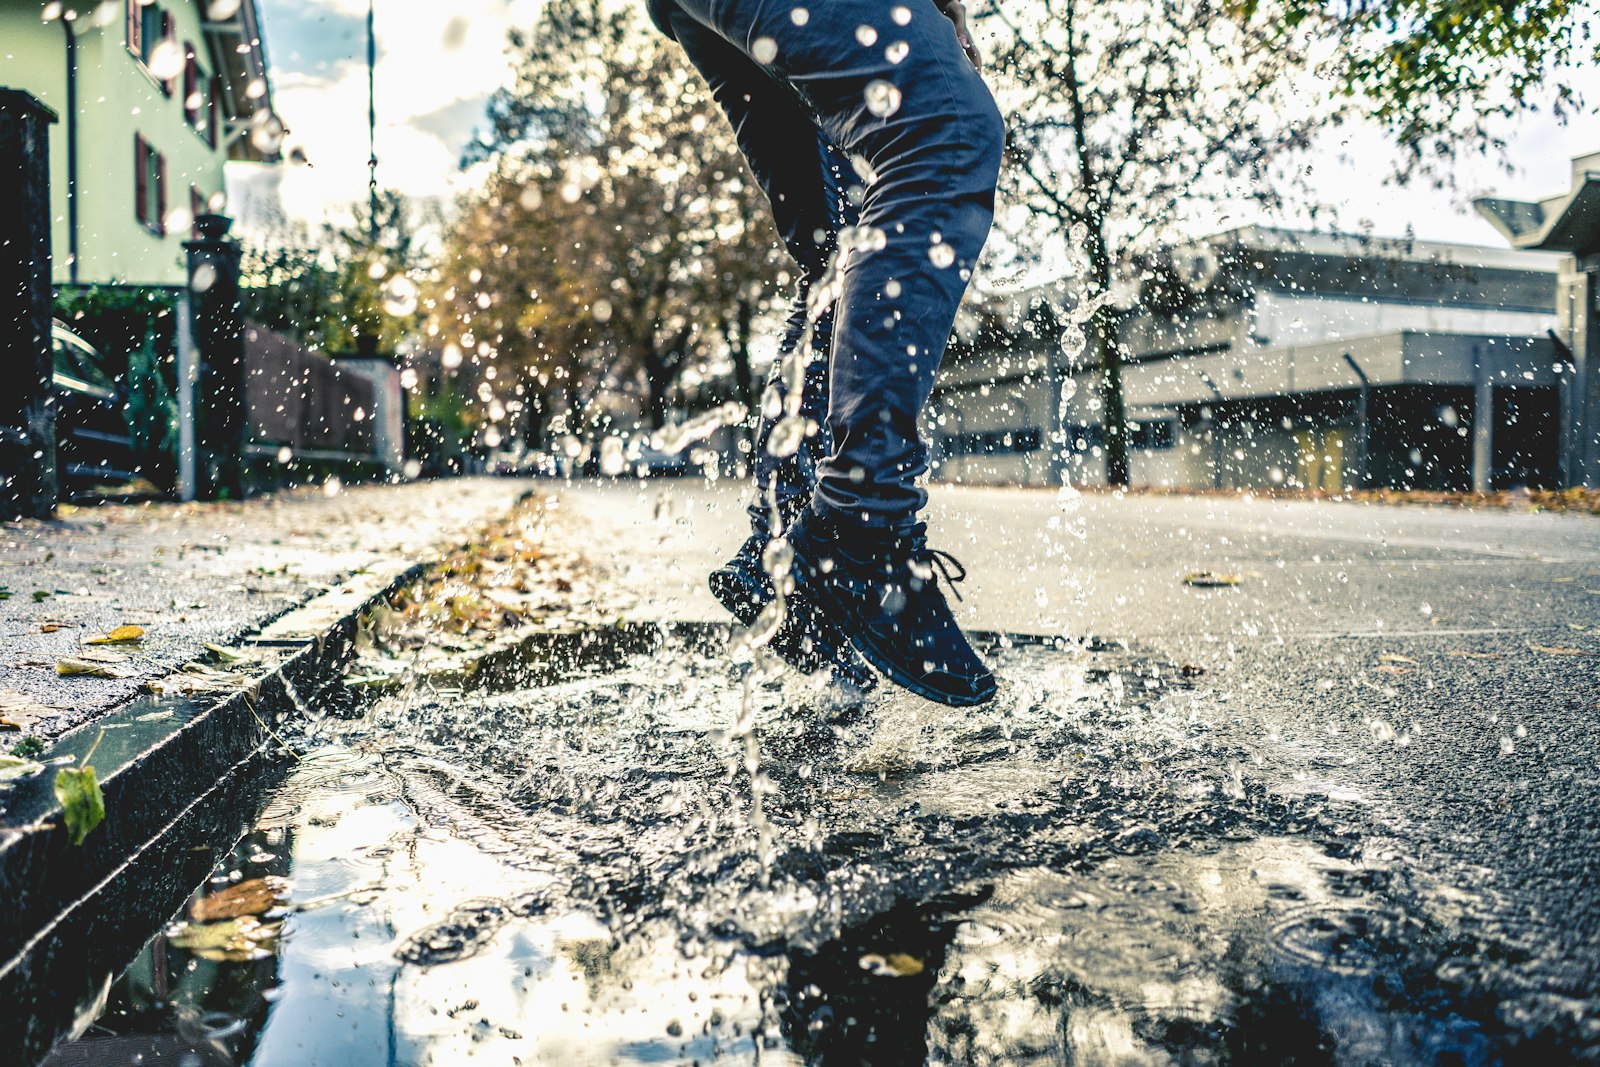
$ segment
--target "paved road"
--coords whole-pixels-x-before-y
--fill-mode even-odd
[[[994,648],[1002,694],[984,707],[955,712],[884,691],[857,708],[789,675],[751,686],[713,650],[722,631],[679,626],[655,649],[547,681],[548,654],[529,644],[533,674],[484,693],[423,685],[307,726],[305,759],[264,804],[218,880],[284,874],[292,906],[273,956],[243,970],[212,970],[167,936],[119,982],[97,1027],[52,1065],[183,1046],[203,1019],[254,1067],[371,1067],[397,1062],[852,1064],[1495,1064],[1600,1062],[1600,685],[1600,523],[1592,519],[1239,501],[1090,497],[1060,505],[1054,494],[967,489],[934,494],[936,541],[970,566],[964,610],[972,627],[1099,639]],[[745,535],[737,491],[664,481],[640,487],[544,484],[551,533],[600,567],[573,594],[643,620],[718,619],[702,579]],[[1194,589],[1182,579],[1199,569],[1240,576],[1236,588]]]
[[[1193,714],[1249,755],[1234,772],[1242,786],[1281,796],[1335,798],[1360,845],[1356,853],[1439,937],[1463,939],[1456,968],[1508,1026],[1536,1016],[1596,1054],[1600,1038],[1600,523],[1589,517],[1337,504],[1089,495],[1061,504],[1054,493],[1019,490],[936,490],[930,515],[935,545],[954,551],[969,567],[964,618],[973,628],[1096,636],[1126,643],[1162,662],[1203,667]],[[580,486],[563,493],[562,505],[612,561],[643,615],[715,617],[717,611],[698,583],[744,536],[736,491],[654,483],[645,490]],[[1184,576],[1202,569],[1241,577],[1235,589],[1201,590],[1185,585]]]

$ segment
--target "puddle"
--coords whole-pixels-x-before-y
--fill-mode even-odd
[[[1005,689],[992,705],[956,712],[887,692],[861,703],[793,677],[757,689],[760,764],[751,771],[736,723],[741,695],[706,629],[673,629],[583,660],[588,673],[497,670],[456,686],[393,686],[307,719],[294,742],[304,756],[261,803],[250,834],[114,985],[98,1018],[47,1063],[319,1065],[777,1063],[1500,1063],[1532,1047],[1571,1059],[1595,1036],[1501,971],[1467,927],[1476,901],[1418,889],[1402,869],[1362,860],[1346,806],[1319,796],[1271,794],[1238,771],[1247,754],[1182,672],[1126,649],[1028,644],[992,649]],[[763,866],[749,816],[751,785],[763,791],[774,851]]]

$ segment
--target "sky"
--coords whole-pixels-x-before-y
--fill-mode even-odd
[[[540,0],[453,0],[449,5],[378,0],[377,145],[380,184],[414,197],[450,199],[466,186],[458,162],[489,97],[507,78],[505,35],[512,26],[530,26],[538,14]],[[271,218],[275,213],[314,225],[366,196],[365,0],[258,0],[263,16],[276,107],[291,130],[285,147],[302,147],[310,166],[285,164],[238,176],[234,190],[235,210],[249,224]],[[1592,104],[1587,113],[1562,124],[1543,113],[1521,117],[1497,130],[1509,143],[1510,172],[1492,159],[1473,159],[1463,166],[1455,191],[1387,185],[1396,157],[1382,130],[1368,126],[1347,127],[1320,147],[1312,158],[1314,184],[1342,228],[1398,237],[1410,229],[1418,238],[1504,246],[1504,240],[1469,207],[1473,195],[1533,200],[1566,191],[1570,157],[1600,151],[1600,113]],[[1585,75],[1588,100],[1600,102],[1600,70]]]

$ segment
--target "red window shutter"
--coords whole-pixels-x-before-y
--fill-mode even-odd
[[[199,90],[200,73],[197,61],[195,47],[192,42],[185,42],[185,60],[183,90],[184,97],[183,104],[186,119],[191,128],[199,130],[200,105],[193,100]]]
[[[156,178],[155,229],[158,235],[166,236],[165,218],[167,213],[166,184],[166,159],[157,152],[154,156],[156,164]]]
[[[217,147],[218,140],[219,113],[221,106],[221,80],[219,76],[213,76],[210,81],[207,101],[208,121],[207,129],[208,141],[211,147]]]
[[[141,134],[135,134],[135,208],[136,220],[143,225],[148,225],[147,211],[148,203],[147,174],[148,176],[147,146]]]
[[[125,0],[126,44],[128,50],[136,55],[141,55],[141,40],[142,14],[139,0]]]

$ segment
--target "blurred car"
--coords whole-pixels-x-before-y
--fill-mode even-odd
[[[56,405],[57,467],[61,493],[65,495],[101,485],[127,483],[140,476],[140,468],[126,419],[126,393],[105,371],[103,358],[95,348],[60,321],[52,321],[53,382]]]
[[[640,448],[638,458],[631,461],[631,467],[640,477],[667,477],[682,476],[692,473],[693,467],[686,450],[675,452],[669,452],[646,444]]]

